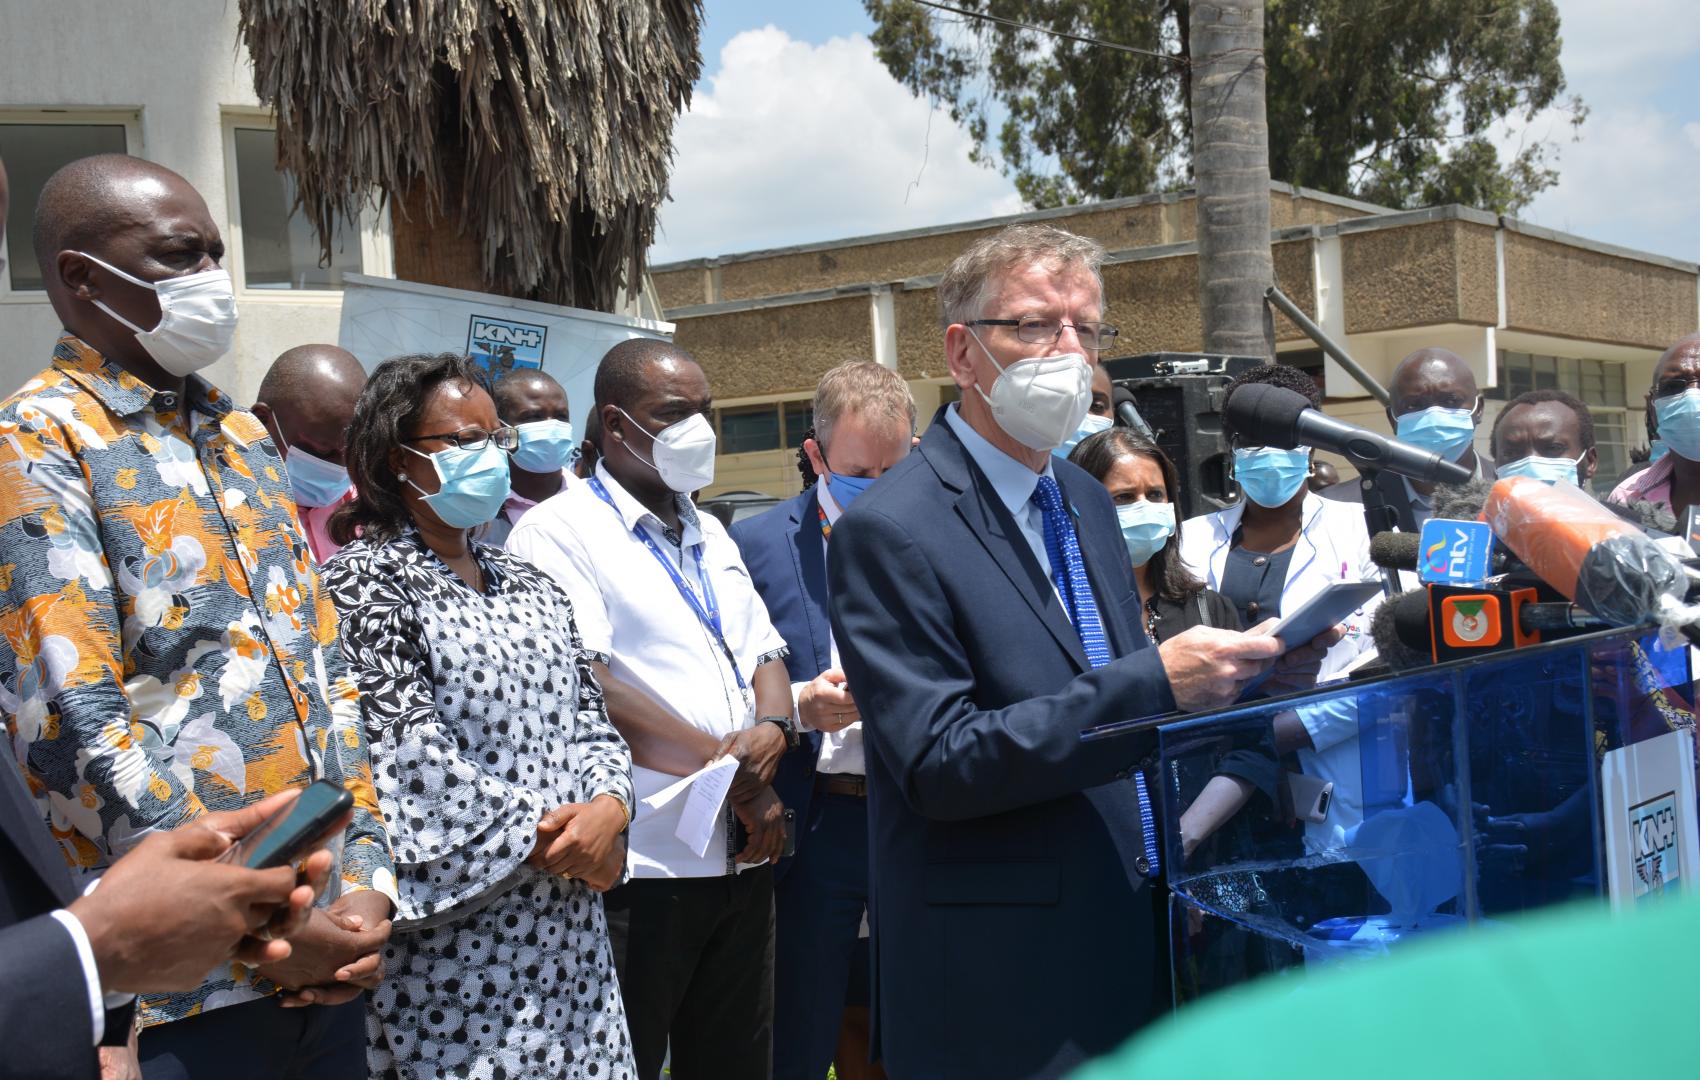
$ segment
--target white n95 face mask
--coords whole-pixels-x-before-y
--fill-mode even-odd
[[[671,490],[687,495],[713,483],[717,438],[706,416],[697,413],[664,429],[653,435],[652,460],[646,460],[633,449],[634,456],[652,467]],[[648,431],[623,409],[618,410],[637,427]]]
[[[147,331],[120,315],[100,299],[93,301],[98,308],[134,332],[137,340],[162,369],[173,376],[184,377],[215,362],[229,351],[238,322],[232,282],[228,271],[220,268],[154,282],[145,281],[85,252],[77,253],[125,280],[155,292],[161,313],[159,324]]]
[[[971,328],[970,332],[999,373],[990,394],[976,386],[1000,427],[1019,443],[1034,450],[1052,451],[1076,432],[1091,406],[1091,370],[1083,354],[1075,353],[1021,359],[1005,367],[999,364]]]

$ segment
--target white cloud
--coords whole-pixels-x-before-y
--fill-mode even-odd
[[[1560,0],[1562,57],[1570,92],[1581,95],[1591,111],[1578,133],[1572,130],[1567,113],[1550,109],[1527,124],[1502,129],[1498,141],[1505,158],[1516,152],[1522,140],[1551,140],[1560,181],[1518,213],[1525,220],[1590,238],[1687,260],[1700,260],[1700,215],[1696,211],[1692,178],[1700,173],[1700,122],[1680,84],[1700,54],[1700,18],[1695,17],[1694,0]]]
[[[1686,65],[1700,48],[1700,19],[1691,0],[1559,0],[1560,31],[1563,42],[1562,57],[1569,83],[1588,97],[1625,99],[1637,96],[1668,77],[1674,68]]]
[[[721,50],[720,67],[677,124],[670,201],[663,205],[652,263],[924,226],[1015,212],[1022,206],[1009,180],[969,161],[970,139],[943,108],[934,110],[891,78],[865,37],[834,38],[819,46],[793,40],[783,31],[771,26],[738,34]]]
[[[1687,260],[1700,260],[1700,226],[1692,177],[1700,174],[1700,123],[1680,121],[1664,111],[1643,104],[1594,108],[1584,125],[1580,142],[1559,139],[1559,183],[1518,214],[1522,219],[1600,240]]]

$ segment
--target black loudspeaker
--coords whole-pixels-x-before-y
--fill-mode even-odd
[[[1255,357],[1186,353],[1150,353],[1104,360],[1103,365],[1114,383],[1132,392],[1138,410],[1152,429],[1158,444],[1173,461],[1180,479],[1179,508],[1182,519],[1209,513],[1234,505],[1240,497],[1237,485],[1230,479],[1231,451],[1220,424],[1225,387],[1233,377],[1265,362]]]

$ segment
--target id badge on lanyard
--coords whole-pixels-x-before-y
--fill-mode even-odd
[[[702,555],[703,543],[695,546],[698,584],[702,594],[700,599],[681,575],[680,571],[642,527],[633,526],[632,532],[645,546],[666,571],[677,590],[718,644],[737,681],[747,716],[754,707],[753,692],[739,667],[734,653],[724,637],[720,612],[714,590],[705,570]],[[618,514],[618,509],[598,476],[587,480],[594,493]]]

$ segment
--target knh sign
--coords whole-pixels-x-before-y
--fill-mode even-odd
[[[1679,822],[1674,792],[1667,793],[1629,808],[1628,813],[1634,865],[1633,891],[1636,901],[1653,898],[1668,892],[1676,892],[1680,885]]]
[[[547,327],[491,315],[474,314],[469,317],[466,353],[496,378],[519,368],[541,368],[544,362]]]

